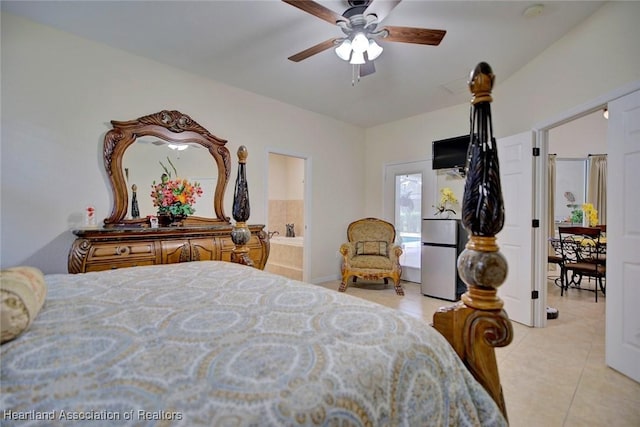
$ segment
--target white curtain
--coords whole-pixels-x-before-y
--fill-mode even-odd
[[[607,177],[607,154],[603,155],[589,155],[589,172],[587,198],[587,203],[592,203],[598,214],[599,224],[606,224],[606,213]]]

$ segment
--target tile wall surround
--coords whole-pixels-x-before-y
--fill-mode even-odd
[[[277,231],[280,236],[286,236],[286,224],[294,224],[294,231],[296,236],[304,236],[304,200],[269,200],[268,205],[268,231],[270,232]]]

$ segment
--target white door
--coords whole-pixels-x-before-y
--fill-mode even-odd
[[[608,144],[608,171],[607,220],[606,335],[606,364],[640,383],[640,311],[637,306],[640,298],[640,222],[637,217],[640,210],[640,193],[637,188],[640,181],[640,90],[609,103]]]
[[[431,200],[433,182],[430,162],[422,161],[390,165],[385,165],[384,202],[384,219],[394,224],[396,231],[396,242],[402,246],[403,254],[399,260],[402,267],[402,280],[421,283],[421,228],[425,202],[425,197]]]
[[[503,229],[497,236],[501,253],[505,256],[508,264],[508,273],[505,283],[498,289],[498,294],[505,303],[504,307],[511,320],[529,326],[533,326],[533,302],[532,298],[533,282],[533,233],[532,229],[533,209],[533,157],[532,152],[534,137],[532,131],[497,140],[500,168],[500,174],[505,210],[505,221]]]

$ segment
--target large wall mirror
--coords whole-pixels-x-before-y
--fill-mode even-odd
[[[226,141],[216,137],[185,114],[175,111],[166,110],[130,121],[111,121],[113,128],[105,135],[103,152],[105,167],[112,187],[114,204],[110,216],[104,220],[105,227],[143,227],[149,224],[147,216],[157,214],[151,196],[153,182],[159,182],[164,171],[163,166],[169,168],[175,176],[199,183],[203,191],[194,206],[195,212],[183,222],[187,225],[230,224],[223,210],[223,200],[230,173],[230,154],[225,146]],[[133,189],[136,188],[135,195],[138,211],[132,209]]]

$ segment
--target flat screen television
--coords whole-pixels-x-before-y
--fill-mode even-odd
[[[466,165],[466,160],[468,148],[470,141],[470,134],[461,136],[438,140],[432,142],[432,169],[435,170],[443,169],[464,168]]]

